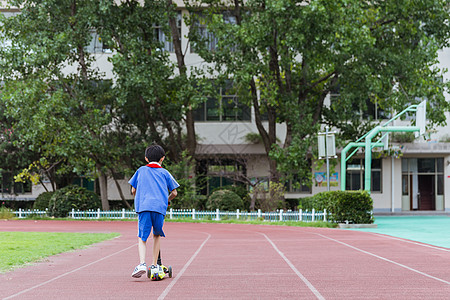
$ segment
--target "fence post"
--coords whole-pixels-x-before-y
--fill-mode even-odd
[[[97,219],[101,218],[100,217],[100,208],[98,208],[97,213]]]
[[[20,207],[18,213],[19,211],[19,218],[22,218],[22,210]]]
[[[258,216],[257,214],[258,218],[261,218],[261,209],[258,209]]]
[[[323,214],[323,221],[326,222],[327,222],[327,213],[326,209],[324,209]]]
[[[73,208],[71,213],[73,220],[75,218],[74,215],[74,210]]]
[[[169,213],[170,219],[173,219],[173,208],[170,208],[170,212]]]
[[[279,220],[282,221],[283,221],[283,209],[280,209],[279,216]]]
[[[220,220],[220,213],[219,209],[216,209],[216,219],[217,221]]]
[[[299,221],[302,221],[302,213],[303,215],[302,209],[299,209]]]
[[[315,210],[313,207],[312,212],[312,222],[316,221],[315,220]]]
[[[195,213],[195,209],[192,209],[192,219],[196,219]]]
[[[239,209],[237,209],[236,214],[238,220],[239,218]]]
[[[125,217],[125,208],[123,208],[122,211],[122,219],[126,218]]]

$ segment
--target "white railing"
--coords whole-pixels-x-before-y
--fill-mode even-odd
[[[170,209],[167,213],[166,218],[171,219],[175,219],[186,218],[200,220],[225,220],[229,219],[244,220],[286,221],[301,221],[305,222],[326,221],[329,219],[326,210],[322,211],[317,211],[313,208],[312,211],[304,210],[295,211],[287,210],[289,211],[280,210],[272,212],[262,212],[261,210],[249,212],[237,210],[235,211],[221,211],[218,209],[214,211],[201,211],[193,209]],[[68,215],[69,218],[76,219],[133,219],[137,218],[136,212],[123,209],[114,211],[102,211],[99,209],[95,210],[81,211],[73,209]],[[42,217],[49,216],[48,210],[43,211],[35,210],[20,210],[14,212],[17,218],[25,218],[35,216],[40,216]]]

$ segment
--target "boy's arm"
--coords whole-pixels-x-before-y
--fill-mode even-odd
[[[136,196],[136,189],[133,187],[132,186],[131,193],[134,195],[132,196]]]
[[[169,195],[168,202],[169,200],[169,202],[177,196],[177,191],[175,188],[174,191],[173,189]]]

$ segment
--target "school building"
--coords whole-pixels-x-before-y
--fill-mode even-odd
[[[426,139],[417,139],[412,142],[392,143],[392,146],[401,148],[401,156],[396,157],[373,156],[371,174],[371,194],[374,200],[374,212],[378,213],[427,211],[450,212],[450,126],[435,128]],[[231,178],[234,173],[239,172],[249,178],[260,179],[269,177],[269,166],[263,145],[257,141],[249,141],[248,134],[257,133],[253,108],[241,104],[237,96],[226,93],[226,87],[221,87],[222,99],[210,99],[195,111],[196,130],[199,140],[197,152],[199,164],[198,168],[210,177],[206,193],[217,187],[233,184]],[[345,175],[340,170],[340,153],[341,149],[337,149],[337,157],[330,172],[330,190],[339,190],[342,178],[346,176],[346,190],[355,190],[364,189],[364,155],[358,152],[347,164]],[[291,182],[286,184],[286,198],[298,198],[310,196],[327,190],[327,179],[325,165],[318,171],[312,161],[312,185],[304,185],[297,189]],[[112,51],[104,48],[95,31],[92,31],[92,41],[88,49],[94,55],[98,69],[105,74],[105,79],[113,78],[112,67],[108,60]],[[14,195],[8,193],[3,179],[0,199],[34,200],[44,189],[39,185],[18,189]],[[185,61],[187,66],[201,66],[204,62],[194,51],[187,51]],[[439,52],[440,68],[450,68],[450,49],[444,49]],[[112,179],[108,185],[109,200],[120,200],[119,194]],[[179,28],[182,37],[186,37],[189,29],[182,20],[182,15],[188,11],[180,8],[179,19]],[[278,124],[276,129],[279,140],[284,141],[286,127],[282,124]],[[121,181],[126,197],[132,198],[125,178]],[[171,59],[176,60],[171,43],[165,42],[165,51],[170,51]],[[375,106],[371,113],[380,118],[381,123],[385,121]],[[16,10],[0,10],[7,15],[12,15],[20,12]],[[189,49],[188,40],[182,38],[182,49]],[[79,184],[87,186],[93,184],[81,179]],[[398,121],[396,125],[408,125],[408,121]],[[164,33],[160,30],[159,39],[165,41]],[[226,109],[230,102],[234,105],[231,110]],[[448,72],[444,78],[445,82],[450,80]],[[183,4],[182,1],[176,1],[181,8]],[[333,95],[329,95],[327,100],[328,104]],[[447,112],[447,122],[450,122],[450,117]],[[446,94],[446,98],[450,102],[450,95]],[[71,71],[69,66],[67,72]]]

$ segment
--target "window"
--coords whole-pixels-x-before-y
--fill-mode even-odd
[[[206,102],[200,104],[198,108],[194,112],[194,117],[195,121],[251,121],[251,111],[248,105],[240,103],[238,96],[234,94],[234,90],[229,82],[224,87],[220,87],[218,91],[219,99],[213,97],[209,97]]]
[[[89,52],[90,53],[111,53],[111,51],[106,44],[104,44],[100,36],[97,32],[96,30],[91,30],[91,39],[89,45],[85,47],[85,51]]]
[[[368,99],[366,101],[366,110],[362,112],[363,119],[364,118],[371,118],[375,120],[389,119],[392,117],[392,113],[387,112],[380,108],[378,103],[377,102],[373,102]]]
[[[206,49],[213,52],[216,48],[218,43],[218,40],[214,34],[208,29],[207,24],[207,18],[203,14],[199,13],[194,23],[193,28],[199,36]],[[224,22],[228,24],[237,24],[236,18],[230,11],[226,11],[222,13]],[[196,47],[195,43],[192,43],[191,48],[191,53],[194,53],[198,51]]]
[[[346,190],[360,190],[364,189],[364,184],[365,170],[364,172],[365,164],[365,159],[353,159],[347,164],[346,181]],[[373,159],[371,167],[372,168],[371,177],[371,191],[376,192],[381,192],[382,190],[381,181],[382,183],[382,178],[381,159]]]
[[[32,191],[32,184],[28,179],[25,183],[19,182],[15,182],[11,172],[0,172],[0,193],[3,194],[20,194],[31,193]]]
[[[84,177],[76,177],[72,182],[73,185],[78,185],[78,186],[86,188],[87,190],[94,191],[94,187],[95,183],[94,181]]]
[[[226,159],[218,161],[212,161],[208,162],[207,170],[208,184],[208,194],[210,194],[214,189],[226,186],[233,185],[242,185],[242,183],[233,179],[240,174],[245,174],[246,172],[245,167],[241,164],[233,160]]]
[[[160,25],[156,24],[153,26],[154,30],[154,35],[157,40],[163,45],[162,49],[169,52],[174,52],[174,46],[173,41],[170,35],[169,36],[164,32],[164,28]],[[181,11],[179,11],[176,18],[176,22],[179,34],[180,38],[181,36],[181,28],[182,20]]]
[[[369,99],[366,99],[365,104],[365,109],[361,110],[356,103],[352,104],[352,110],[365,119],[369,119],[378,120],[388,119],[392,117],[392,114],[381,109],[377,101],[373,102]],[[335,103],[339,103],[339,99],[340,95],[339,91],[339,87],[335,87],[337,88],[332,89],[330,93],[330,102],[331,104]],[[337,106],[337,110],[341,108],[341,106]]]
[[[11,173],[9,172],[0,172],[0,190],[2,194],[10,194],[12,193],[11,178]]]
[[[295,193],[311,193],[311,185],[306,184],[308,181],[308,179],[304,180],[301,180],[297,174],[295,174],[292,179],[287,180],[285,184],[286,190],[286,192]]]

